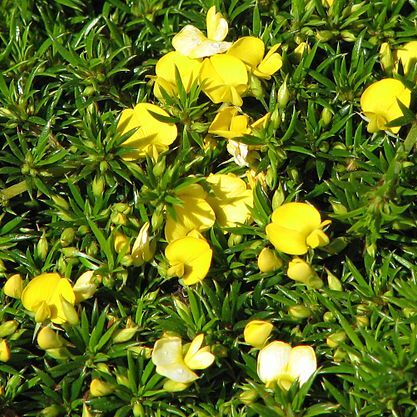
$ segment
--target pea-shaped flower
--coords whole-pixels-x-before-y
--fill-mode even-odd
[[[172,51],[160,58],[157,63],[155,69],[156,75],[154,87],[154,94],[159,100],[163,99],[162,89],[170,96],[178,96],[177,77],[177,70],[184,89],[188,94],[194,82],[197,81],[199,72],[201,65],[201,59],[193,59],[183,55],[176,51]]]
[[[412,41],[405,44],[401,46],[397,49],[395,53],[396,63],[396,69],[398,72],[398,66],[399,62],[401,62],[404,72],[407,76],[408,74],[414,67],[417,63],[417,39],[416,41]]]
[[[168,211],[165,229],[165,237],[168,242],[184,237],[193,230],[197,230],[198,232],[202,232],[212,227],[215,221],[215,214],[213,209],[207,201],[207,194],[201,185],[197,184],[191,184],[182,188],[176,193],[176,197],[180,199],[182,204],[174,205],[172,207],[175,213],[175,217],[171,216]]]
[[[173,38],[172,43],[174,49],[182,54],[191,58],[200,58],[222,53],[228,50],[233,43],[223,41],[228,32],[228,24],[219,11],[216,14],[216,7],[212,6],[209,10],[206,17],[207,37],[197,28],[191,25],[187,25]]]
[[[246,91],[248,87],[248,74],[244,63],[239,59],[230,55],[215,55],[209,58],[204,59],[199,75],[199,79],[202,90],[210,99],[214,103],[230,103],[236,106],[241,106],[243,102],[241,97]]]
[[[253,194],[252,190],[247,188],[246,183],[240,178],[234,174],[231,173],[227,174],[211,174],[207,177],[207,181],[210,185],[213,192],[213,196],[209,196],[207,200],[213,209],[216,215],[216,222],[222,227],[233,227],[240,223],[244,223],[250,219],[251,215],[250,209],[253,207]]]
[[[281,44],[277,44],[272,47],[264,57],[265,49],[264,43],[261,39],[251,36],[239,38],[228,51],[227,54],[236,57],[245,63],[253,74],[259,78],[268,79],[281,68],[283,63],[281,55],[276,52],[280,45]]]
[[[270,241],[279,251],[293,255],[301,255],[306,253],[309,247],[314,248],[325,245],[329,243],[329,239],[322,229],[331,222],[329,220],[322,222],[320,214],[317,209],[307,203],[291,202],[282,205],[275,210],[272,215],[272,222],[266,226],[266,233]]]
[[[265,383],[267,387],[272,387],[276,382],[283,390],[288,390],[291,386],[297,379],[300,385],[305,383],[317,369],[317,362],[315,353],[311,346],[302,345],[293,347],[286,343],[281,341],[273,341],[261,350],[258,355],[257,362],[257,372],[261,381]]]
[[[190,236],[186,236],[170,243],[165,250],[165,255],[169,262],[170,266],[168,271],[168,275],[175,276],[182,279],[185,285],[192,285],[204,279],[209,270],[212,258],[212,251],[206,240]]]
[[[386,78],[371,84],[362,94],[360,101],[361,108],[364,114],[369,120],[367,128],[368,132],[373,133],[379,130],[386,130],[396,134],[400,130],[400,126],[394,127],[388,127],[387,124],[404,115],[398,103],[401,102],[404,106],[409,107],[411,100],[411,92],[401,81],[390,78]]]
[[[143,157],[149,155],[156,158],[159,153],[168,149],[169,145],[173,143],[177,136],[177,128],[175,124],[159,120],[152,113],[166,117],[170,117],[166,111],[155,105],[147,103],[139,103],[132,109],[126,109],[122,111],[118,126],[118,130],[122,136],[132,130],[131,136],[121,145],[129,151],[123,154],[123,159],[128,160],[135,160]]]
[[[34,313],[36,320],[41,322],[48,319],[55,323],[60,324],[73,321],[68,315],[69,307],[75,305],[75,295],[72,287],[68,279],[62,277],[57,273],[44,273],[32,279],[24,289],[21,296],[21,300],[24,308]]]
[[[196,336],[189,346],[184,356],[181,338],[176,336],[166,336],[156,341],[152,354],[152,360],[156,367],[156,372],[169,380],[165,383],[164,388],[170,391],[179,391],[184,389],[199,377],[194,371],[208,368],[214,361],[215,357],[210,351],[210,346],[201,347],[204,339],[204,334]]]

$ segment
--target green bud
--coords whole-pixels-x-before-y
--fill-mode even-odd
[[[279,109],[279,107],[277,106],[272,113],[270,119],[270,126],[272,127],[273,131],[277,130],[281,124],[281,115]]]
[[[144,417],[146,416],[145,413],[143,406],[138,402],[136,402],[133,406],[132,410],[133,412],[133,416],[136,417]]]
[[[72,228],[66,228],[62,233],[60,238],[60,242],[62,247],[66,247],[73,243],[73,242],[75,238],[75,230]]]
[[[77,229],[77,233],[81,236],[84,236],[90,233],[91,231],[91,229],[86,225],[82,225]]]
[[[2,338],[10,336],[15,333],[19,325],[20,324],[16,321],[14,320],[10,320],[5,322],[0,325],[0,338]]]
[[[98,245],[96,241],[92,241],[89,245],[86,250],[86,254],[93,257],[95,256],[99,253],[99,249]]]
[[[161,157],[154,166],[152,171],[155,176],[157,177],[161,177],[163,174],[166,168],[166,159],[165,157]]]
[[[290,96],[287,84],[287,77],[286,77],[281,85],[278,90],[277,98],[278,104],[281,109],[285,108],[290,98]]]
[[[152,230],[157,231],[162,226],[164,219],[160,208],[158,207],[153,213],[151,220],[151,222]]]
[[[248,390],[246,390],[241,393],[240,392],[239,398],[242,403],[246,405],[249,405],[256,401],[256,400],[258,397],[256,390],[252,389]]]
[[[346,339],[346,333],[343,331],[339,331],[330,335],[326,338],[326,342],[329,347],[333,348],[337,347],[340,343],[343,343]]]
[[[238,235],[233,233],[231,233],[228,240],[228,247],[231,248],[241,243],[243,239],[243,237],[242,235]]]
[[[272,199],[272,210],[274,210],[279,207],[281,206],[285,199],[285,193],[281,183],[279,183],[278,187],[274,193]]]
[[[332,39],[334,35],[332,31],[327,30],[324,30],[317,32],[316,37],[317,40],[321,42],[327,42]]]
[[[354,34],[352,32],[345,30],[344,30],[340,32],[340,35],[344,41],[349,42],[355,42],[356,38]]]
[[[291,306],[288,311],[291,317],[295,319],[306,319],[310,317],[311,317],[312,311],[307,307],[303,305],[294,305],[296,306]]]
[[[58,347],[60,348],[54,348],[48,349],[44,352],[48,353],[46,354],[57,360],[63,361],[67,361],[70,357],[71,359],[71,355],[67,348],[63,347]]]
[[[125,375],[124,374],[116,373],[116,381],[118,385],[120,385],[124,386],[128,388],[130,388],[129,378]]]
[[[323,314],[323,321],[326,322],[333,322],[335,321],[335,317],[333,313],[329,311],[328,311]]]
[[[61,253],[63,254],[65,258],[71,258],[75,256],[78,251],[79,250],[75,247],[71,246],[72,247],[65,247],[61,249]]]
[[[97,198],[102,197],[103,194],[105,189],[105,181],[104,177],[100,175],[101,176],[95,176],[92,183],[92,187],[93,195]]]
[[[105,173],[109,167],[108,163],[106,162],[108,161],[101,161],[99,165],[99,169],[101,173]]]
[[[43,261],[45,260],[48,254],[48,242],[44,231],[36,246],[36,254],[38,258],[39,259]]]
[[[265,96],[265,92],[264,92],[261,80],[257,77],[251,74],[250,76],[249,85],[249,92],[256,98],[261,98]]]
[[[341,283],[339,279],[328,270],[326,268],[328,283],[330,289],[336,291],[343,291],[343,288]]]
[[[340,348],[336,348],[333,355],[333,360],[336,362],[341,362],[346,356],[346,352],[342,349]]]
[[[64,415],[65,411],[63,408],[55,404],[52,405],[45,408],[39,413],[39,417],[57,417],[63,415]]]
[[[333,113],[332,112],[329,108],[325,107],[324,107],[321,113],[321,119],[323,126],[328,126],[331,122],[333,117]]]
[[[356,323],[358,327],[364,327],[368,326],[369,322],[369,318],[367,316],[361,315],[357,315],[356,318]]]
[[[123,343],[128,341],[132,339],[132,338],[137,332],[138,328],[139,327],[135,326],[134,327],[126,328],[120,330],[116,332],[112,338],[113,339],[113,343]]]
[[[68,202],[62,197],[58,195],[54,195],[51,197],[56,206],[64,210],[69,210],[70,207],[69,206]]]

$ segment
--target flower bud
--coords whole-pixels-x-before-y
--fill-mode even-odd
[[[45,350],[46,353],[53,358],[60,361],[65,361],[72,357],[71,356],[71,355],[67,348],[63,347],[58,347],[60,348],[53,348]]]
[[[265,96],[265,94],[261,80],[257,77],[251,74],[250,76],[249,83],[249,90],[250,94],[259,99],[260,98]]]
[[[364,327],[368,326],[369,322],[369,318],[367,316],[361,315],[357,315],[356,318],[356,323],[358,327]]]
[[[289,262],[287,273],[288,277],[296,281],[301,282],[309,286],[311,280],[315,278],[316,274],[312,267],[306,262],[300,258],[295,258]]]
[[[93,195],[97,198],[98,198],[102,197],[105,189],[105,180],[103,176],[99,175],[100,176],[95,176],[92,183],[92,187]]]
[[[46,259],[48,252],[48,242],[46,236],[44,231],[36,246],[36,254],[39,259],[43,261]]]
[[[141,403],[139,402],[135,402],[132,409],[134,417],[146,417],[144,409]]]
[[[380,61],[381,66],[384,72],[391,74],[393,70],[394,66],[394,59],[389,43],[385,42],[383,43],[382,43],[379,51]]]
[[[71,325],[77,325],[79,322],[79,320],[77,312],[75,309],[73,304],[68,301],[63,297],[60,294],[60,299],[62,307],[62,311],[66,322],[70,324]]]
[[[134,243],[131,253],[133,265],[137,266],[141,266],[143,263],[148,262],[153,258],[155,251],[155,245],[152,241],[149,232],[150,223],[146,221],[141,228],[137,237]]]
[[[281,85],[278,90],[277,98],[278,104],[281,109],[285,108],[289,100],[290,96],[287,84],[287,78],[285,78],[283,83]]]
[[[329,288],[334,291],[343,291],[343,288],[341,283],[339,279],[328,270],[326,268],[328,282]]]
[[[346,356],[346,351],[340,348],[336,348],[336,349],[333,354],[333,360],[336,362],[341,362]]]
[[[122,232],[120,231],[116,231],[114,237],[114,248],[117,254],[130,252],[130,249],[129,240],[126,235]]]
[[[129,379],[125,374],[117,373],[116,374],[116,381],[118,385],[120,385],[124,386],[128,388],[130,387]]]
[[[270,125],[274,132],[275,131],[279,128],[282,120],[282,117],[278,106],[277,105],[271,115],[270,120]]]
[[[324,30],[317,32],[316,37],[317,40],[321,42],[327,42],[332,39],[334,35],[332,31],[327,30]]]
[[[333,117],[333,113],[332,112],[329,108],[325,107],[324,107],[321,113],[321,119],[323,126],[328,126],[331,122]]]
[[[343,331],[339,331],[330,335],[326,338],[326,342],[329,347],[334,348],[338,346],[338,345],[346,340],[346,333]]]
[[[302,42],[294,49],[293,54],[297,62],[300,62],[305,53],[309,53],[310,49],[310,47],[308,43],[306,42]]]
[[[272,324],[268,322],[260,320],[252,320],[245,325],[244,332],[244,339],[246,343],[252,346],[257,348],[261,348],[265,343],[269,336],[273,328]]]
[[[333,313],[330,311],[328,311],[323,314],[323,321],[326,322],[333,322],[335,321],[335,317]]]
[[[78,278],[73,287],[73,289],[76,299],[77,304],[90,298],[93,297],[97,289],[98,284],[102,278],[99,276],[95,276],[94,271],[90,270],[85,272]]]
[[[9,361],[11,356],[11,352],[10,347],[6,339],[2,339],[1,341],[0,339],[0,362],[5,362]]]
[[[164,157],[160,157],[157,162],[154,166],[152,170],[153,174],[157,177],[161,177],[163,174],[166,168],[166,158]]]
[[[43,327],[38,333],[37,338],[37,342],[40,348],[44,350],[52,349],[61,347],[65,345],[65,340],[49,327]]]
[[[112,384],[108,383],[97,378],[95,378],[91,381],[90,386],[90,396],[95,397],[107,396],[113,393],[115,388]]]
[[[66,247],[72,244],[75,238],[75,230],[72,228],[66,228],[62,233],[60,238],[60,242],[62,247]]]
[[[253,389],[249,389],[251,390],[246,390],[241,393],[240,392],[239,398],[242,403],[246,405],[249,405],[256,401],[256,400],[258,397],[258,393]]]
[[[348,42],[355,42],[356,38],[354,34],[354,33],[351,32],[347,30],[342,30],[340,33],[341,38],[345,41]]]
[[[93,417],[93,416],[85,403],[83,403],[82,413],[81,417]]]
[[[70,207],[69,206],[68,202],[62,197],[58,195],[53,195],[51,198],[57,207],[64,210],[69,210]]]
[[[274,250],[264,247],[258,257],[258,262],[257,260],[258,267],[261,272],[272,272],[282,267],[283,263],[282,259],[277,256]]]
[[[13,274],[13,275],[9,277],[3,287],[3,291],[6,296],[13,298],[20,299],[23,289],[23,280],[20,274]]]
[[[312,310],[307,307],[303,305],[295,305],[290,307],[288,311],[291,317],[295,319],[306,319],[310,317],[311,317],[312,312],[310,311]]]
[[[66,410],[56,404],[54,404],[47,407],[46,407],[42,410],[40,412],[38,416],[41,417],[57,417],[63,415],[64,415],[65,411]]]
[[[14,334],[17,329],[19,325],[19,323],[15,320],[10,320],[5,322],[0,325],[0,338],[11,336],[13,334]]]
[[[136,326],[128,328],[122,329],[116,332],[112,339],[113,339],[113,343],[123,343],[128,341],[132,339],[132,338],[137,332],[138,328],[139,327]]]

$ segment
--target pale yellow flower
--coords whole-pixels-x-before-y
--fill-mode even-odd
[[[399,62],[401,62],[405,75],[407,75],[414,67],[417,63],[417,40],[415,41],[410,41],[405,44],[400,46],[395,52],[396,64],[395,68],[397,73],[398,71]]]
[[[214,361],[215,357],[210,351],[210,346],[201,347],[205,336],[201,334],[196,336],[189,346],[184,356],[181,337],[173,336],[166,336],[156,341],[152,354],[152,361],[156,366],[156,372],[169,379],[164,386],[165,389],[171,391],[179,391],[184,389],[199,377],[194,371],[208,368]]]
[[[276,382],[283,390],[288,390],[291,386],[293,382],[297,380],[300,385],[305,383],[317,369],[317,362],[315,353],[312,347],[300,345],[292,348],[289,344],[281,341],[273,341],[261,350],[258,355],[257,362],[257,372],[259,377],[268,387],[272,387]]]
[[[283,263],[282,259],[278,257],[274,251],[268,248],[263,248],[258,257],[258,267],[261,272],[272,272],[282,267]]]
[[[174,49],[183,55],[192,58],[200,58],[222,53],[228,50],[233,43],[223,41],[228,33],[228,24],[219,11],[217,14],[215,6],[212,6],[209,10],[206,17],[207,37],[197,28],[191,25],[187,25],[173,38],[172,43]]]

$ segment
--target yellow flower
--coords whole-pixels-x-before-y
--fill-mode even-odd
[[[263,248],[258,257],[258,267],[261,272],[272,272],[282,267],[283,263],[282,259],[279,258],[274,251],[268,248]]]
[[[154,94],[159,100],[163,99],[161,88],[170,96],[178,96],[178,90],[176,76],[176,70],[177,68],[183,86],[187,94],[190,90],[192,85],[197,81],[201,63],[201,59],[193,59],[183,55],[176,51],[172,51],[160,58],[157,63],[155,69],[156,75],[154,87]]]
[[[271,48],[264,58],[265,46],[262,40],[258,38],[250,36],[239,38],[231,47],[226,54],[236,57],[245,63],[250,69],[253,75],[263,79],[270,79],[272,75],[282,67],[282,58],[276,51],[281,44],[277,44],[271,47]]]
[[[181,337],[173,336],[166,336],[156,341],[152,354],[152,360],[156,367],[156,372],[169,379],[164,386],[165,389],[172,391],[178,391],[184,389],[199,377],[193,370],[199,370],[208,368],[214,361],[215,357],[210,351],[210,347],[208,346],[201,348],[204,338],[204,334],[197,335],[189,346],[184,356]]]
[[[202,90],[210,99],[213,103],[230,103],[237,106],[241,106],[243,102],[241,97],[246,91],[248,87],[248,76],[246,68],[242,61],[230,55],[215,55],[211,57],[203,60],[199,76],[200,83]]]
[[[192,285],[204,279],[209,270],[212,258],[212,251],[209,245],[205,240],[190,236],[186,236],[170,243],[165,250],[165,255],[169,262],[170,266],[167,274],[171,276],[175,276],[182,278],[184,285]]]
[[[123,135],[133,130],[131,136],[121,145],[130,151],[123,154],[123,159],[131,161],[149,155],[156,158],[159,153],[168,149],[169,145],[173,143],[177,136],[177,126],[173,123],[169,123],[158,120],[152,113],[154,113],[169,118],[169,114],[159,107],[155,105],[147,103],[139,103],[132,109],[126,109],[122,111],[118,125],[118,132]]]
[[[212,6],[209,10],[206,17],[207,37],[197,28],[191,25],[187,25],[173,38],[172,43],[174,49],[183,55],[192,58],[200,58],[222,53],[228,50],[232,44],[228,42],[223,41],[227,34],[228,30],[228,22],[222,17],[221,13],[217,12],[215,6]]]
[[[398,73],[398,67],[399,63],[401,61],[405,76],[412,70],[417,63],[417,41],[412,41],[403,45],[395,51],[396,64],[395,68]]]
[[[259,348],[263,346],[268,338],[273,328],[272,324],[268,322],[260,320],[252,320],[245,325],[244,332],[244,339],[246,343],[254,347]]]
[[[245,114],[239,114],[239,108],[232,106],[226,106],[219,110],[216,115],[209,127],[208,133],[223,137],[227,139],[231,139],[239,137],[250,133],[250,129],[248,125],[249,121],[249,117]]]
[[[330,221],[321,222],[320,212],[311,205],[305,203],[291,202],[282,205],[275,210],[272,215],[272,222],[266,226],[266,233],[270,241],[279,251],[293,255],[301,255],[306,253],[309,247],[314,248],[328,244],[329,240],[327,236],[322,230],[324,226],[328,225]]]
[[[56,332],[49,327],[43,327],[39,332],[37,336],[37,342],[40,348],[44,350],[60,348],[65,345],[65,340]]]
[[[175,219],[168,212],[165,230],[165,237],[168,242],[187,236],[190,231],[195,230],[201,232],[206,230],[213,226],[215,219],[215,214],[212,208],[206,200],[207,194],[199,184],[191,184],[178,191],[176,196],[182,200],[182,205],[174,205],[173,208],[175,212]]]
[[[317,275],[313,268],[312,268],[310,264],[299,258],[294,258],[288,265],[287,276],[292,279],[296,281],[301,282],[306,285],[312,286],[316,288],[320,288],[323,284],[321,279]]]
[[[260,379],[269,387],[273,386],[276,382],[283,390],[288,390],[294,381],[298,380],[300,385],[304,384],[317,369],[317,364],[315,352],[310,346],[305,346],[301,345],[292,348],[289,344],[281,341],[273,341],[261,350],[258,355],[257,362],[257,372]]]
[[[23,289],[24,285],[23,280],[20,274],[13,274],[13,275],[9,277],[3,287],[3,293],[9,297],[19,299],[21,296]]]
[[[90,386],[90,395],[93,397],[98,397],[105,396],[109,395],[113,393],[115,389],[114,385],[96,378],[95,378],[91,381]]]
[[[68,279],[62,277],[56,273],[44,273],[32,279],[24,289],[22,293],[21,300],[24,308],[32,312],[37,316],[41,318],[41,321],[48,319],[55,323],[60,324],[67,322],[66,308],[63,304],[63,300],[73,306],[75,302],[75,295],[72,287]]]
[[[248,189],[244,181],[234,174],[229,173],[227,174],[211,174],[207,177],[207,181],[210,185],[214,195],[213,197],[210,196],[206,199],[213,208],[216,215],[216,222],[222,227],[233,227],[240,223],[244,223],[250,219],[251,215],[250,209],[253,207],[253,194],[252,190]]]
[[[407,107],[409,107],[411,100],[411,92],[401,81],[390,78],[386,78],[371,84],[362,94],[360,101],[361,108],[365,116],[370,120],[367,128],[368,132],[373,133],[379,130],[387,130],[393,133],[398,133],[400,126],[396,127],[388,127],[385,125],[402,116],[403,113],[397,101],[399,101]]]

